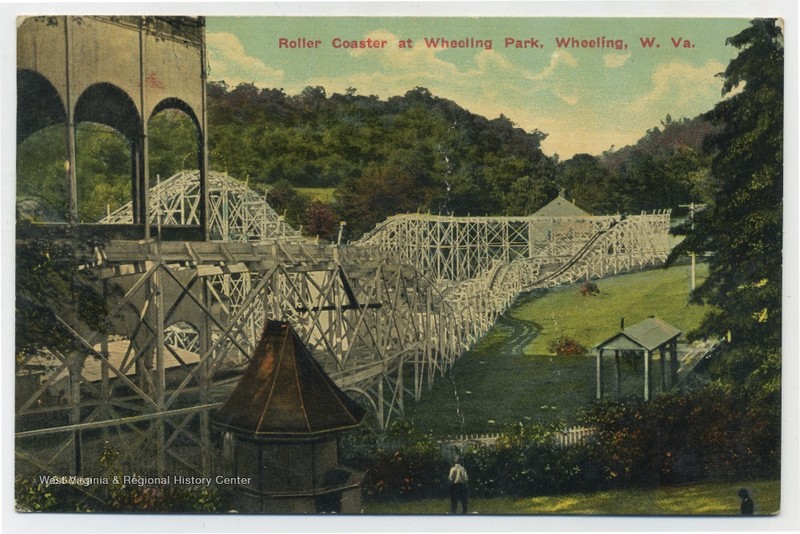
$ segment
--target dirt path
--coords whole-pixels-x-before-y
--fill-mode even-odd
[[[495,327],[508,336],[506,341],[503,347],[503,351],[513,355],[523,355],[525,349],[535,338],[538,334],[539,330],[534,322],[520,319],[513,317],[510,313],[506,313],[498,318]]]

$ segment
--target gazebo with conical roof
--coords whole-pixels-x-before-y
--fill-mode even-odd
[[[223,450],[227,471],[236,486],[237,506],[243,512],[292,513],[332,512],[355,513],[360,511],[360,475],[340,467],[338,457],[338,435],[359,425],[365,414],[364,410],[339,389],[314,358],[288,322],[268,321],[249,365],[233,392],[214,418],[214,426],[223,432]]]

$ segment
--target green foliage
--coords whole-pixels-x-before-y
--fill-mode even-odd
[[[459,451],[470,478],[470,492],[474,497],[493,498],[503,496],[524,497],[628,488],[667,486],[712,480],[778,476],[780,452],[780,415],[768,408],[753,409],[739,392],[715,383],[696,390],[669,392],[647,402],[637,399],[597,402],[582,415],[582,425],[596,429],[595,435],[574,446],[561,449],[555,438],[564,426],[563,421],[546,425],[517,423],[506,428],[494,446],[466,445]],[[447,447],[434,442],[430,436],[421,434],[407,421],[399,421],[381,438],[371,435],[371,444],[363,448],[356,464],[368,471],[365,484],[367,498],[373,500],[417,499],[446,494],[446,475],[449,467]]]
[[[209,136],[211,168],[223,168],[237,176],[249,176],[253,184],[272,184],[283,180],[300,187],[337,187],[335,209],[347,222],[348,238],[355,239],[391,214],[417,210],[461,214],[523,214],[539,208],[556,193],[553,183],[554,162],[542,153],[540,146],[544,133],[522,131],[505,117],[491,120],[472,114],[448,100],[436,97],[425,88],[415,88],[404,95],[381,101],[377,97],[356,95],[355,89],[329,95],[320,87],[310,87],[294,97],[273,89],[259,89],[249,83],[230,88],[220,83],[209,84]]]
[[[152,188],[156,183],[157,179],[164,180],[183,170],[192,170],[198,168],[198,134],[196,126],[189,116],[182,112],[174,109],[167,109],[153,116],[148,125],[149,161],[149,175]]]
[[[95,123],[80,123],[76,129],[76,160],[78,216],[80,222],[96,222],[106,214],[107,209],[116,209],[131,199],[131,178],[129,144],[123,136],[111,128]],[[65,165],[66,151],[64,140],[64,125],[59,125],[44,129],[31,135],[18,147],[17,178],[18,215],[22,220],[66,222],[68,216],[67,173]]]
[[[68,220],[68,201],[65,162],[64,130],[62,125],[44,129],[30,136],[17,147],[17,189],[16,193],[18,217],[24,220],[30,220],[52,222]]]
[[[710,139],[710,147],[717,151],[710,171],[717,184],[710,207],[696,215],[694,229],[686,228],[687,237],[673,253],[673,258],[692,252],[709,255],[709,277],[697,288],[696,296],[713,306],[695,335],[725,338],[729,341],[722,352],[722,361],[712,369],[720,376],[744,388],[751,398],[777,403],[780,372],[781,320],[783,151],[783,34],[775,20],[755,19],[749,27],[727,41],[741,51],[724,72],[723,93],[728,95],[706,117],[721,129]]]
[[[318,236],[323,239],[331,241],[337,238],[339,226],[339,219],[330,204],[315,199],[311,201],[305,213],[306,226],[304,228],[304,232],[308,235]]]
[[[335,194],[335,203],[336,209],[348,223],[347,235],[355,240],[391,214],[414,211],[424,202],[425,196],[424,185],[400,167],[382,166],[369,166],[360,177],[343,183]]]
[[[717,482],[707,482],[655,488],[637,488],[591,492],[582,490],[575,493],[520,498],[512,497],[481,498],[470,500],[470,510],[481,515],[538,515],[667,516],[739,516],[739,499],[737,492],[742,487],[749,488],[756,501],[756,515],[776,515],[781,509],[781,482],[776,479],[748,479]],[[414,514],[433,515],[446,513],[449,509],[449,500],[445,495],[437,499],[419,500],[402,502],[394,501],[390,502],[372,501],[366,503],[365,513],[399,515]]]
[[[569,492],[579,489],[590,490],[596,482],[585,474],[584,448],[563,449],[558,446],[555,438],[562,424],[542,425],[525,425],[518,423],[509,427],[501,436],[494,447],[482,446],[467,450],[464,454],[464,463],[471,475],[470,490],[475,496],[490,497],[509,495],[517,497]]]
[[[599,159],[588,154],[577,154],[570,159],[559,164],[558,169],[558,184],[565,189],[578,205],[592,213],[617,213],[619,206],[618,195],[611,182],[612,173]]]
[[[588,280],[581,284],[579,290],[582,296],[592,296],[599,295],[600,291],[596,283],[592,281]]]
[[[177,513],[212,513],[220,510],[221,500],[219,493],[215,488],[203,487],[155,486],[136,486],[110,485],[108,498],[106,505],[108,511],[119,512]]]
[[[778,412],[767,407],[748,408],[748,399],[740,393],[714,383],[704,387],[690,392],[672,392],[659,396],[648,402],[639,399],[598,403],[584,415],[582,424],[596,428],[598,432],[596,445],[590,450],[594,463],[603,466],[605,479],[614,486],[671,484],[702,480],[749,476],[777,476],[779,472],[780,444],[780,418]]]
[[[203,486],[191,487],[157,485],[153,486],[125,485],[122,471],[116,464],[119,457],[119,452],[106,442],[100,457],[98,461],[105,469],[110,482],[106,489],[106,500],[104,504],[106,511],[121,512],[180,513],[212,513],[221,510],[222,500],[219,492],[216,488]]]
[[[40,512],[51,510],[56,506],[57,502],[55,495],[49,486],[24,477],[17,476],[15,479],[14,488],[15,502],[17,506],[27,511]]]
[[[682,203],[708,201],[713,185],[709,174],[710,155],[702,143],[715,131],[710,122],[701,116],[691,119],[674,120],[668,115],[661,125],[652,129],[634,145],[605,153],[600,157],[583,154],[578,154],[558,165],[557,182],[582,207],[592,213],[633,213],[657,209],[678,209]]]
[[[529,176],[524,176],[514,181],[511,185],[508,192],[504,194],[505,215],[516,216],[523,216],[533,214],[554,198],[558,192],[553,182],[533,179]]]
[[[308,208],[309,204],[308,198],[298,193],[288,180],[282,179],[269,187],[266,193],[266,202],[279,214],[285,214],[287,223],[298,229],[305,222],[305,214]]]
[[[58,318],[73,324],[77,321],[95,331],[106,331],[107,300],[100,292],[95,276],[91,271],[77,269],[98,243],[92,240],[77,243],[54,239],[40,238],[32,241],[18,241],[16,249],[16,287],[15,318],[16,354],[30,354],[47,347],[64,352],[83,348]],[[29,223],[21,222],[19,227],[23,227]]]
[[[393,423],[386,432],[377,434],[363,428],[360,434],[350,436],[348,443],[344,446],[346,463],[364,471],[363,492],[367,498],[376,499],[417,498],[436,496],[444,490],[449,466],[446,459],[442,455],[438,445],[430,435],[421,434],[409,421],[400,420]]]

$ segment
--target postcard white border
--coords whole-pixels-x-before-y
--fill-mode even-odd
[[[593,532],[744,531],[779,531],[800,529],[798,509],[798,405],[800,385],[798,342],[798,280],[800,273],[798,265],[798,154],[798,5],[792,0],[748,1],[657,0],[643,1],[558,1],[492,2],[488,1],[390,2],[205,2],[201,0],[169,2],[87,2],[11,3],[0,0],[0,163],[2,259],[0,265],[0,297],[2,303],[0,341],[4,357],[0,366],[2,414],[0,512],[4,532],[339,532],[545,532],[589,531]],[[393,16],[648,17],[727,18],[784,17],[786,24],[785,160],[784,335],[783,379],[784,411],[783,421],[782,508],[780,515],[768,518],[709,518],[565,516],[487,516],[465,517],[431,516],[367,516],[363,517],[194,515],[178,516],[83,514],[20,514],[13,512],[14,430],[13,361],[14,345],[13,314],[14,289],[13,274],[14,216],[13,179],[15,171],[15,17],[24,14],[124,14],[282,16]]]

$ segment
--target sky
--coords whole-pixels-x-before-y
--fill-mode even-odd
[[[674,119],[691,118],[712,108],[721,98],[722,79],[718,76],[738,52],[725,41],[748,26],[748,19],[702,18],[669,18],[347,17],[208,17],[207,26],[210,80],[223,80],[231,87],[243,82],[266,88],[281,88],[289,95],[299,94],[306,86],[323,86],[329,95],[355,88],[359,95],[375,95],[382,99],[403,94],[417,86],[429,89],[435,96],[450,99],[474,113],[491,118],[503,115],[527,131],[538,130],[547,134],[542,146],[545,153],[567,159],[577,153],[599,154],[607,150],[632,144],[670,115]],[[377,48],[346,47],[344,43],[368,41],[384,45]],[[456,47],[441,48],[441,40],[456,41]]]

